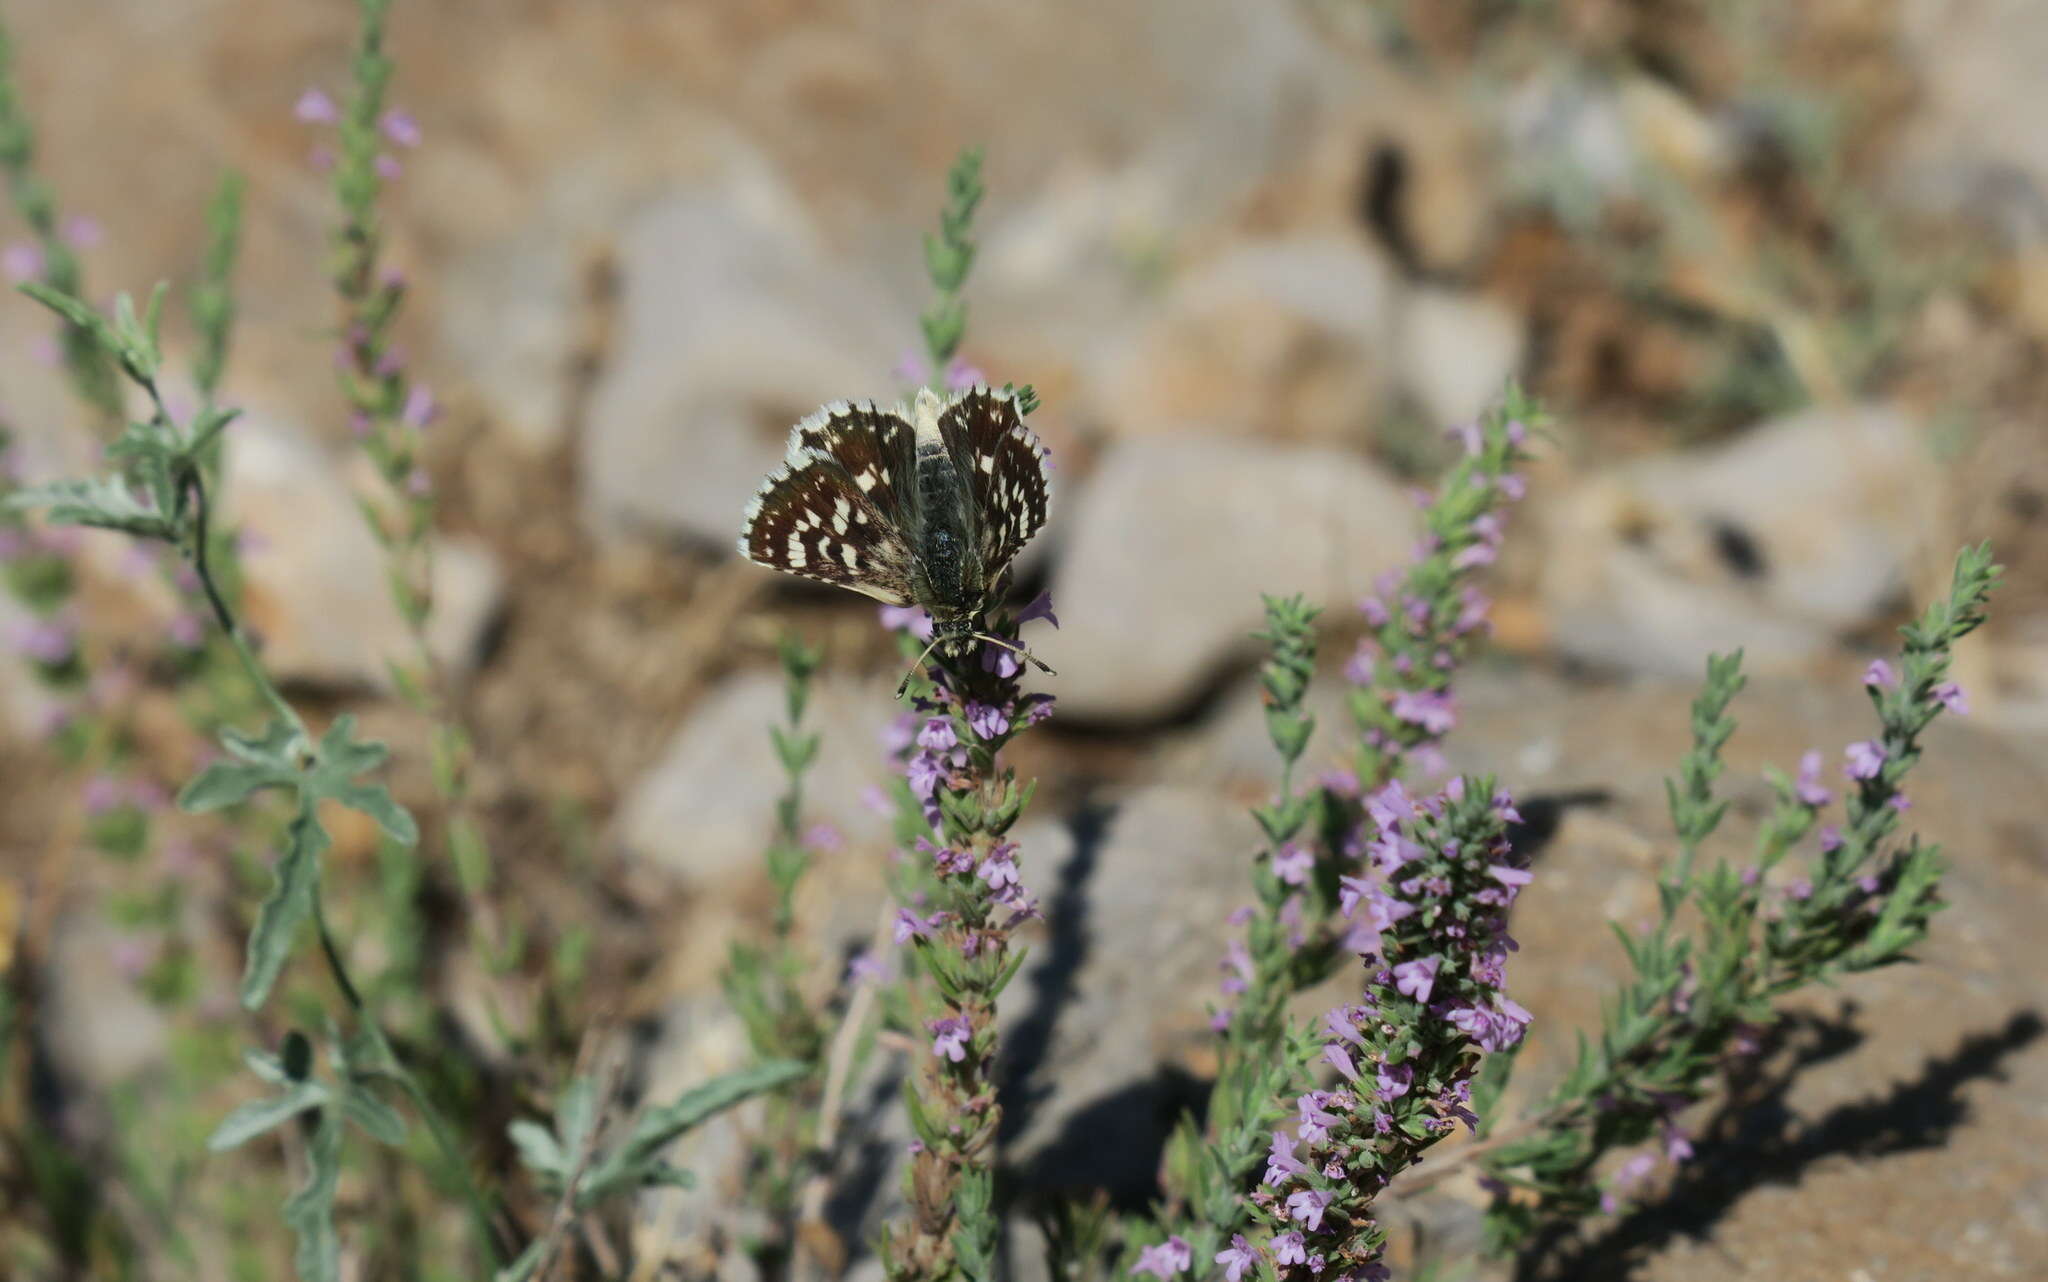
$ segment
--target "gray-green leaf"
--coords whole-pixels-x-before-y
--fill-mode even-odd
[[[307,800],[289,825],[287,847],[277,864],[274,890],[262,905],[250,936],[241,995],[244,1006],[251,1010],[260,1009],[291,951],[299,927],[312,912],[319,873],[319,858],[330,842]]]
[[[252,1101],[237,1108],[225,1118],[208,1140],[209,1149],[216,1152],[226,1151],[270,1130],[300,1113],[327,1104],[331,1096],[325,1085],[317,1082],[302,1082],[282,1094]]]
[[[178,523],[167,513],[139,501],[125,479],[115,477],[104,477],[91,480],[67,480],[21,489],[8,496],[4,506],[18,512],[45,508],[47,520],[60,525],[75,525],[116,530],[139,537],[177,542],[181,532]]]
[[[311,1169],[308,1182],[285,1202],[283,1217],[297,1238],[295,1268],[303,1282],[338,1282],[339,1241],[333,1221],[334,1200],[340,1172],[342,1131],[340,1119],[331,1110],[324,1115],[307,1150]]]

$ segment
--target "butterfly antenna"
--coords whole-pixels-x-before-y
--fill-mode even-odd
[[[943,638],[935,634],[933,639],[910,665],[896,691],[896,698],[900,700],[904,696],[911,678],[916,675],[919,669],[940,643]]]
[[[970,635],[975,639],[987,642],[1016,654],[1028,661],[1047,675],[1057,675],[1056,671],[1028,650],[1022,647],[985,633],[974,633]]]

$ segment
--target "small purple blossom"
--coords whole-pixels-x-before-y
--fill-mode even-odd
[[[1407,1094],[1412,1085],[1413,1069],[1409,1064],[1389,1065],[1383,1063],[1377,1067],[1375,1077],[1378,1097],[1385,1100],[1397,1099]]]
[[[1049,591],[1042,591],[1018,614],[1016,622],[1020,625],[1038,619],[1043,619],[1051,623],[1054,628],[1058,629],[1060,625],[1054,613]]]
[[[1314,855],[1310,849],[1296,842],[1288,842],[1271,857],[1272,870],[1284,884],[1297,886],[1306,885],[1314,866]]]
[[[1011,727],[1010,720],[1000,707],[970,701],[965,708],[965,718],[971,730],[982,740],[993,740],[1007,733]]]
[[[339,120],[339,112],[335,103],[325,92],[317,88],[307,88],[294,103],[293,114],[299,122],[315,124],[332,124]]]
[[[1299,1232],[1290,1232],[1273,1238],[1272,1245],[1275,1263],[1281,1265],[1306,1263],[1307,1257],[1304,1240]]]
[[[1868,780],[1877,778],[1889,753],[1883,744],[1874,740],[1852,742],[1846,749],[1847,762],[1844,773],[1851,780]]]
[[[424,383],[414,383],[408,391],[401,413],[401,420],[415,429],[423,429],[439,418],[439,405],[430,387]]]
[[[961,1015],[927,1022],[927,1029],[934,1037],[932,1049],[934,1055],[958,1063],[966,1059],[966,1045],[973,1031],[968,1021]]]
[[[848,968],[848,981],[854,983],[884,983],[889,978],[889,970],[886,964],[871,951],[863,950],[852,959]]]
[[[978,875],[993,890],[1000,891],[1007,887],[1015,887],[1020,885],[1018,869],[1013,857],[1017,848],[1016,843],[1005,843],[996,846],[979,866]]]
[[[408,111],[394,108],[385,112],[380,121],[380,127],[386,138],[396,145],[411,148],[419,146],[422,141],[422,132],[414,116]]]
[[[1944,682],[1934,686],[1930,693],[1934,701],[1953,714],[1960,716],[1967,716],[1970,710],[1965,694],[1960,685],[1954,682]]]
[[[1840,828],[1836,825],[1831,824],[1822,826],[1817,835],[1819,847],[1823,853],[1830,853],[1843,845],[1843,838]]]
[[[1289,1177],[1306,1172],[1309,1168],[1296,1157],[1296,1141],[1284,1131],[1276,1130],[1271,1133],[1271,1139],[1263,1183],[1276,1189],[1280,1188]]]
[[[1302,1189],[1294,1192],[1286,1199],[1286,1205],[1290,1218],[1303,1224],[1309,1232],[1319,1231],[1325,1209],[1335,1197],[1331,1192],[1312,1189]]]
[[[933,717],[928,719],[918,733],[916,742],[922,747],[935,752],[946,752],[958,745],[958,739],[951,718]]]
[[[892,927],[893,940],[898,945],[903,945],[914,939],[923,939],[929,936],[928,924],[907,908],[898,908]]]
[[[28,243],[17,243],[0,250],[0,269],[10,280],[18,282],[40,278],[46,266],[43,251],[39,246]]]
[[[1348,1051],[1343,1045],[1337,1042],[1331,1042],[1324,1045],[1321,1057],[1347,1079],[1355,1083],[1360,1080],[1359,1072]]]
[[[1822,754],[1816,750],[1810,750],[1802,755],[1795,787],[1795,791],[1801,803],[1810,808],[1826,807],[1833,799],[1833,794],[1821,786],[1819,782],[1823,761]]]
[[[1376,671],[1375,652],[1369,642],[1361,641],[1351,657],[1346,662],[1343,673],[1347,680],[1358,686],[1368,686],[1373,682]]]
[[[1439,957],[1432,956],[1401,963],[1393,968],[1395,983],[1398,991],[1413,998],[1417,1001],[1426,1003],[1429,999],[1441,961]]]
[[[1214,1262],[1224,1266],[1225,1282],[1239,1282],[1246,1270],[1255,1268],[1259,1257],[1241,1234],[1233,1234],[1229,1247],[1214,1256]]]
[[[929,614],[919,607],[884,605],[878,610],[882,627],[892,630],[907,629],[920,641],[929,641],[934,633],[933,622]]]
[[[1862,682],[1866,687],[1889,689],[1896,685],[1898,678],[1891,666],[1883,658],[1872,660],[1863,673]]]
[[[1168,1279],[1190,1268],[1192,1261],[1191,1251],[1184,1239],[1175,1234],[1164,1243],[1142,1248],[1138,1262],[1130,1270],[1131,1274],[1150,1273],[1162,1279]]]

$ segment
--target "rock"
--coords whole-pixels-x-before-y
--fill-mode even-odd
[[[1099,814],[1062,824],[1040,821],[1019,832],[1028,883],[1046,906],[1046,933],[1003,1006],[1004,1069],[1013,1111],[1007,1152],[1029,1186],[1043,1191],[1106,1186],[1119,1195],[1144,1196],[1154,1185],[1158,1152],[1175,1112],[1200,1098],[1196,1083],[1214,1064],[1208,1005],[1222,1000],[1218,987],[1231,910],[1250,900],[1250,867],[1260,837],[1245,807],[1208,790],[1163,783],[1139,789]]]
[[[98,904],[68,913],[52,935],[53,951],[46,968],[48,1008],[37,1021],[49,1038],[49,1052],[65,1079],[86,1085],[91,1108],[102,1105],[101,1093],[161,1062],[170,1050],[171,1028],[167,1016],[122,972],[123,952],[137,949],[140,941],[117,928]]]
[[[1332,441],[1356,439],[1363,433],[1385,376],[1384,355],[1390,345],[1392,274],[1384,260],[1357,238],[1326,238],[1245,243],[1177,281],[1148,323],[1103,355],[1087,390],[1109,432],[1122,436],[1193,432]]]
[[[671,873],[679,885],[691,891],[728,890],[758,877],[762,852],[773,832],[775,800],[784,790],[784,776],[769,739],[769,726],[783,724],[787,715],[780,673],[761,671],[736,676],[708,694],[693,708],[655,764],[627,790],[618,811],[617,830],[626,851]],[[878,736],[896,714],[890,693],[894,678],[855,682],[823,675],[814,682],[805,721],[806,730],[821,735],[819,755],[806,779],[806,823],[831,823],[854,849],[889,846],[890,818],[876,812],[864,795],[886,781],[888,770]]]
[[[1086,719],[1141,719],[1168,715],[1194,696],[1222,663],[1256,648],[1250,637],[1262,618],[1260,594],[1306,593],[1311,600],[1337,603],[1365,593],[1377,573],[1402,563],[1414,540],[1413,505],[1395,485],[1359,457],[1333,449],[1177,437],[1123,441],[1112,447],[1073,504],[1051,590],[1063,628],[1033,641],[1061,676],[1047,680],[1065,715]]]
[[[366,525],[344,477],[346,463],[283,425],[254,413],[236,421],[228,452],[227,507],[248,540],[244,560],[248,621],[261,639],[265,664],[280,679],[340,687],[387,687],[389,662],[409,662],[413,642],[388,592],[384,554]],[[483,635],[496,612],[502,593],[501,574],[489,550],[477,539],[442,537],[434,555],[434,610],[427,639],[435,655],[459,677],[474,667]]]
[[[1919,0],[1901,7],[1897,46],[1911,61],[1917,74],[1915,110],[1907,119],[1896,149],[1892,185],[1897,195],[1929,212],[1971,214],[1993,230],[2008,248],[2038,247],[2048,242],[2048,216],[2042,200],[2048,192],[2048,140],[2037,131],[2012,127],[2038,110],[2038,69],[2048,57],[2048,33],[2039,22],[2039,10],[2025,0],[1971,0],[1970,4]]]
[[[1399,306],[1397,360],[1402,382],[1434,424],[1446,426],[1473,422],[1487,406],[1499,400],[1508,380],[1520,370],[1526,346],[1523,320],[1505,305],[1484,296],[1433,287],[1412,289]]]
[[[783,453],[790,428],[800,418],[827,401],[868,397],[892,403],[901,393],[890,374],[905,338],[917,332],[913,315],[891,309],[885,294],[855,272],[832,264],[793,194],[761,163],[743,158],[719,180],[681,188],[643,208],[625,232],[617,259],[622,295],[613,353],[593,392],[581,455],[584,513],[597,532],[615,536],[633,529],[689,538],[731,552],[745,504]]]
[[[1941,480],[1914,424],[1893,407],[1868,405],[1841,410],[1812,409],[1760,426],[1729,444],[1658,458],[1589,479],[1540,507],[1544,544],[1565,553],[1545,558],[1541,584],[1559,650],[1575,659],[1661,674],[1693,676],[1709,652],[1744,647],[1755,670],[1789,669],[1830,650],[1840,635],[1877,617],[1908,586],[1908,572]]]

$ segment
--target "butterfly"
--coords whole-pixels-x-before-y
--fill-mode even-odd
[[[982,617],[998,602],[1013,558],[1044,524],[1050,495],[1044,449],[1024,421],[1016,392],[977,386],[944,398],[930,388],[920,389],[909,406],[882,409],[872,402],[836,402],[801,420],[792,431],[785,460],[747,507],[738,547],[743,556],[768,568],[848,588],[889,604],[922,606],[933,619],[934,635],[919,663],[935,649],[958,653],[973,639],[1014,651],[1048,672],[1052,671],[1028,652],[983,630]]]

